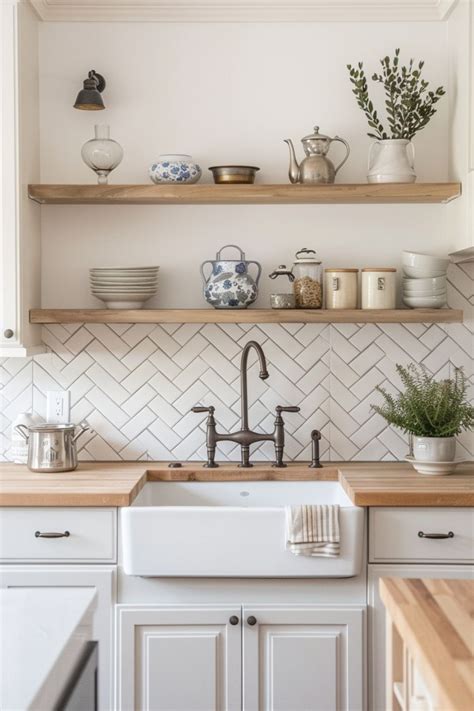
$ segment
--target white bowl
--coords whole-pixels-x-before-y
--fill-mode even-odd
[[[404,304],[412,308],[435,308],[435,309],[444,307],[446,304],[446,296],[408,296],[403,293],[402,298]]]
[[[466,460],[458,459],[453,461],[447,462],[423,461],[417,460],[413,457],[406,457],[406,461],[410,462],[414,468],[419,473],[433,476],[436,475],[448,475],[454,472],[457,466]]]
[[[439,296],[446,295],[447,291],[447,288],[433,289],[408,289],[405,287],[403,287],[402,291],[404,295],[411,296]]]
[[[402,251],[402,266],[409,266],[421,269],[446,269],[449,263],[449,259],[418,253],[406,251]]]
[[[120,294],[121,295],[128,295],[149,296],[154,294],[157,292],[157,288],[147,289],[148,290],[140,289],[141,290],[135,289],[91,289],[91,293],[95,295],[104,295],[104,296]]]
[[[109,279],[95,279],[91,278],[90,281],[91,286],[131,286],[152,286],[157,284],[157,278],[137,280],[139,279],[122,279],[124,278],[116,279],[111,278]]]
[[[446,277],[445,275],[437,277],[416,279],[404,277],[402,281],[403,288],[410,289],[420,289],[418,288],[435,289],[446,288]]]
[[[404,276],[410,277],[414,279],[423,279],[437,277],[446,276],[447,268],[429,268],[427,267],[419,268],[406,265],[403,265],[403,272]]]
[[[150,266],[136,267],[132,267],[126,266],[122,267],[112,266],[107,266],[92,268],[90,268],[90,271],[113,271],[117,272],[130,271],[134,272],[139,271],[147,271],[151,269],[157,271],[161,267],[157,266],[151,265]]]

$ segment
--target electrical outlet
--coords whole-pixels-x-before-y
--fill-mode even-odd
[[[48,391],[46,394],[46,422],[54,424],[60,424],[69,423],[70,419],[70,391]]]

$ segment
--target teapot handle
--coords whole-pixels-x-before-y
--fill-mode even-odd
[[[221,260],[221,252],[225,249],[229,247],[236,248],[234,249],[238,250],[240,256],[240,260],[245,261],[245,254],[238,245],[230,244],[226,245],[219,250],[216,255],[216,261]]]
[[[213,262],[211,260],[207,260],[200,264],[200,271],[202,279],[204,285],[206,285],[210,276],[206,278],[205,274],[204,273],[204,266],[207,264],[211,264],[212,266]]]
[[[19,432],[20,435],[24,438],[25,442],[27,442],[28,444],[29,438],[29,429],[26,425],[22,424],[19,424],[15,426],[15,430]]]
[[[341,161],[337,167],[335,167],[335,174],[338,174],[337,173],[347,160],[349,156],[350,152],[350,148],[349,145],[346,140],[341,138],[337,136],[336,136],[332,139],[334,143],[336,141],[343,143],[345,145],[346,149],[346,154],[342,161]]]
[[[256,265],[257,269],[257,275],[255,279],[255,283],[257,286],[261,275],[262,268],[260,263],[256,261],[250,260],[246,263],[249,265],[253,264]]]

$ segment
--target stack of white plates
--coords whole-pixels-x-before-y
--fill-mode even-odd
[[[132,309],[143,308],[145,302],[156,294],[159,267],[154,265],[149,267],[103,267],[90,269],[90,281],[92,295],[106,303],[107,308],[116,309]]]
[[[449,260],[419,253],[404,251],[402,255],[403,278],[402,283],[402,295],[404,304],[412,308],[440,308],[446,305],[447,292],[446,275]]]

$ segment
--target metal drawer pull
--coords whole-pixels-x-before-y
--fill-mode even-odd
[[[56,538],[69,537],[71,533],[67,530],[62,533],[60,532],[44,532],[36,531],[35,533],[35,537],[38,538]]]
[[[423,531],[419,531],[418,533],[418,537],[422,538],[435,539],[445,539],[452,538],[454,537],[454,533],[450,530],[447,534],[445,533],[424,533]]]

